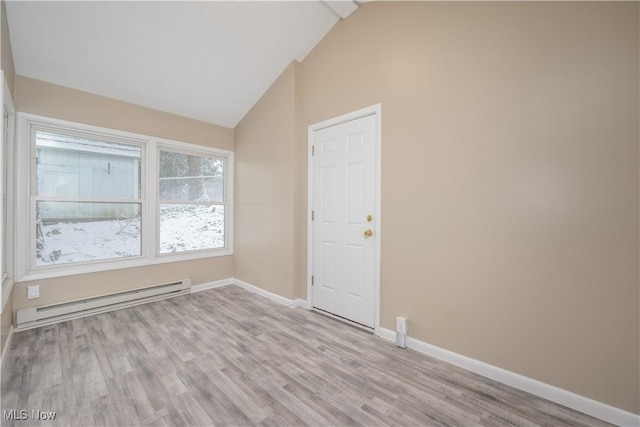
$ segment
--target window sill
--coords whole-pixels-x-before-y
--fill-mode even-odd
[[[233,255],[233,250],[228,248],[213,251],[179,254],[165,254],[152,258],[143,257],[132,259],[112,261],[107,261],[95,264],[87,264],[75,266],[71,265],[59,268],[55,268],[44,270],[29,271],[25,274],[17,278],[16,283],[30,281],[77,275],[132,268],[149,266],[153,265],[177,262],[187,261]]]

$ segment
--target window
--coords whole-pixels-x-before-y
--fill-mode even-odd
[[[161,254],[225,247],[224,158],[195,155],[161,149],[159,153],[159,249]]]
[[[227,151],[72,123],[25,114],[19,114],[19,128],[18,163],[30,166],[18,171],[18,233],[29,237],[16,242],[19,281],[175,261],[232,254],[232,178],[233,154]]]
[[[42,266],[141,256],[141,220],[142,202],[140,188],[142,149],[140,145],[128,144],[72,134],[61,130],[49,131],[32,126],[36,152],[35,158],[36,166],[32,191],[35,204],[35,266]]]

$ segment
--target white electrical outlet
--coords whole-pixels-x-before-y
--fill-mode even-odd
[[[28,291],[27,298],[30,299],[34,299],[39,298],[39,285],[35,285],[31,286],[28,286]]]

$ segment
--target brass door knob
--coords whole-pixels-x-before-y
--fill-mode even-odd
[[[371,237],[373,235],[373,231],[370,229],[368,229],[364,231],[364,234],[365,238]]]

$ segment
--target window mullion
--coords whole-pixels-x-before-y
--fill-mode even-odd
[[[175,200],[171,200],[159,199],[158,201],[160,205],[177,205],[181,204],[188,205],[211,205],[209,206],[218,205],[225,205],[225,201],[195,201]]]
[[[146,170],[144,177],[146,181],[142,188],[146,190],[143,198],[146,200],[144,212],[146,212],[146,224],[143,231],[144,254],[148,257],[156,257],[159,252],[158,237],[159,233],[158,228],[158,216],[159,208],[157,200],[158,190],[158,155],[157,144],[153,139],[148,143],[144,159],[146,162]]]
[[[65,197],[43,196],[34,196],[37,201],[50,202],[65,202],[88,203],[109,203],[116,204],[120,203],[125,204],[139,204],[143,202],[143,198],[132,198],[128,199],[120,198],[115,199],[93,198],[79,198]]]

